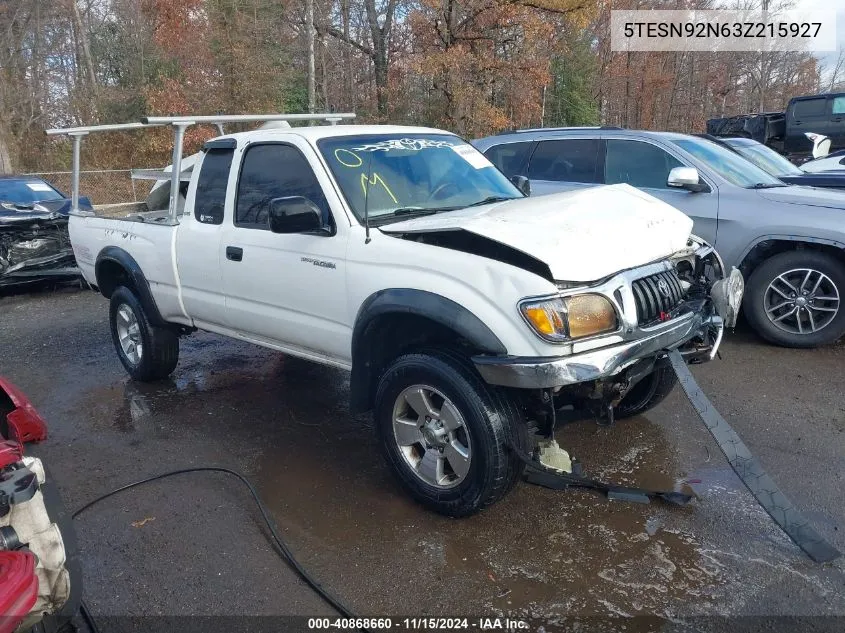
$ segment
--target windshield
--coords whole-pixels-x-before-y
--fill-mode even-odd
[[[726,148],[707,140],[691,138],[686,138],[671,141],[676,145],[700,160],[730,183],[740,187],[751,188],[765,186],[783,186],[782,182],[770,174],[739,155]]]
[[[802,175],[802,171],[787,159],[769,147],[760,143],[741,140],[726,139],[725,142],[744,157],[762,169],[776,177]]]
[[[521,192],[477,150],[455,135],[407,133],[336,137],[319,140],[318,146],[337,181],[348,203],[359,220],[363,220],[366,206],[370,220],[378,224],[417,214],[427,214],[457,209],[499,200],[523,197]]]
[[[4,180],[0,179],[0,201],[21,205],[27,205],[41,201],[62,200],[63,196],[45,182],[38,180],[16,180],[12,179]]]

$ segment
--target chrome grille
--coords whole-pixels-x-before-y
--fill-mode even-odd
[[[661,313],[669,313],[682,302],[684,291],[676,272],[672,270],[659,273],[636,280],[631,284],[635,301],[639,325],[646,325],[660,319]]]

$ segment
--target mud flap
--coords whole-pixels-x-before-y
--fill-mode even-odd
[[[840,552],[824,540],[783,494],[754,457],[733,429],[715,409],[696,382],[678,350],[672,350],[667,353],[671,364],[688,399],[726,457],[730,465],[758,502],[780,528],[815,562],[828,562],[840,556]]]

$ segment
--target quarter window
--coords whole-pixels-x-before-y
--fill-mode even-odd
[[[681,162],[662,149],[649,143],[625,140],[611,140],[607,141],[605,168],[605,184],[627,183],[632,186],[642,188],[668,188],[667,182],[670,171],[675,167],[683,166]]]
[[[295,147],[282,144],[267,144],[253,146],[247,150],[243,159],[237,193],[235,220],[236,226],[269,230],[269,211],[271,201],[277,198],[295,196],[301,196],[310,200],[322,211],[324,224],[330,227],[331,217],[325,197],[313,171],[304,156]]]
[[[560,140],[541,141],[531,158],[529,172],[529,179],[565,182],[588,183],[599,183],[597,166],[599,141],[592,139],[568,139]]]
[[[233,149],[225,149],[209,149],[204,156],[197,182],[197,188],[195,196],[195,217],[199,222],[218,225],[223,223],[224,207],[228,182],[233,155]]]

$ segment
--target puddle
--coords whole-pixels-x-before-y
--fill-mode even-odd
[[[677,434],[643,416],[620,422],[609,430],[586,421],[564,425],[557,433],[559,443],[582,461],[586,474],[617,483],[673,490],[688,478],[700,499],[686,508],[613,502],[584,490],[559,492],[520,484],[506,499],[474,517],[453,521],[419,508],[400,490],[378,452],[369,417],[349,415],[347,373],[240,344],[198,337],[171,381],[147,386],[124,380],[83,390],[73,405],[89,411],[93,428],[112,432],[136,442],[173,436],[184,442],[193,436],[244,465],[301,560],[361,614],[410,613],[431,615],[494,614],[522,617],[544,625],[544,631],[573,630],[573,617],[589,626],[611,615],[603,630],[650,631],[678,618],[740,609],[755,593],[755,574],[784,576],[815,594],[829,597],[835,580],[814,578],[811,571],[794,571],[800,555],[748,496],[718,453],[696,470],[681,462]]]

